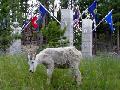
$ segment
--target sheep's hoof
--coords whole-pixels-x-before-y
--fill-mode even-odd
[[[81,80],[77,80],[76,82],[75,80],[76,85],[81,86],[79,85],[83,85],[82,84]]]
[[[77,82],[78,87],[79,86],[82,85],[82,82]]]

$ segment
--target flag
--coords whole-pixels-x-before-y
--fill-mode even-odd
[[[91,14],[94,19],[95,17],[94,9],[95,10],[97,6],[97,0],[95,0],[88,8],[89,13]]]
[[[39,17],[38,16],[38,20],[35,22],[38,24],[38,28],[36,28],[36,32],[37,30],[39,33],[39,31],[42,27],[43,23],[43,19]]]
[[[35,16],[31,19],[31,23],[34,28],[38,28],[38,24],[35,22],[38,20],[37,16]]]
[[[36,29],[40,27],[39,26],[41,19],[43,19],[44,15],[45,17],[46,12],[47,12],[45,7],[42,5],[40,5],[38,9],[39,16],[37,16],[37,15],[32,18],[31,21],[32,26]]]
[[[38,9],[40,16],[41,14],[42,19],[44,17],[47,11],[46,10],[44,6],[40,5],[39,7],[39,11]]]
[[[38,30],[43,27],[40,26],[42,26],[45,19],[45,17],[44,19],[45,15],[48,11],[41,3],[38,9],[39,17],[38,15],[37,25],[38,23],[38,28],[35,30],[40,31]]]
[[[112,9],[105,17],[105,21],[109,24],[111,31],[114,32],[115,28],[113,26],[112,13]]]
[[[78,19],[79,19],[80,14],[79,10],[75,10],[73,17],[73,20]]]

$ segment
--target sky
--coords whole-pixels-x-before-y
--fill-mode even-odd
[[[27,16],[28,16],[27,19],[28,19],[32,18],[30,17],[33,16],[36,9],[38,8],[37,5],[39,3],[38,0],[28,0],[28,2],[27,2],[29,5],[28,12],[29,12]]]

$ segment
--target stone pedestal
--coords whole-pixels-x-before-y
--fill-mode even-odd
[[[61,28],[64,29],[62,28],[66,27],[66,30],[65,35],[69,41],[69,46],[73,46],[73,11],[69,9],[61,9]]]
[[[22,53],[21,52],[21,39],[17,39],[13,41],[9,49],[9,53],[12,54]],[[12,26],[11,24],[10,26],[12,30],[13,30],[12,35],[21,35],[22,28],[20,27],[18,22],[13,22]]]
[[[21,53],[21,39],[17,40],[15,40],[10,47],[10,51],[9,52],[10,54],[14,54]]]
[[[92,57],[92,25],[93,21],[90,19],[83,19],[82,22],[82,51],[83,57]]]

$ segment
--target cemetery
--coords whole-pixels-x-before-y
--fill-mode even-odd
[[[0,3],[0,90],[119,90],[120,88],[119,84],[120,82],[120,35],[119,31],[120,27],[119,8],[115,6],[120,5],[120,1],[108,0],[103,1],[99,0],[45,0],[11,0],[13,1],[5,0],[1,0]]]

